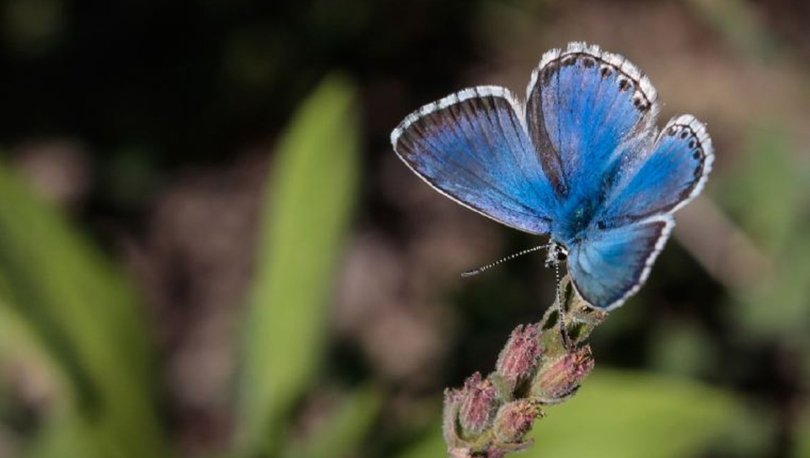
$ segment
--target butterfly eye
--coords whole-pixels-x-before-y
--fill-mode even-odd
[[[556,257],[557,261],[565,261],[567,258],[567,254],[566,252],[562,250],[558,250],[556,254]]]

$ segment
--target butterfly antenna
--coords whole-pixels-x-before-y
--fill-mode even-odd
[[[523,250],[500,259],[496,261],[481,267],[463,272],[461,273],[461,277],[465,278],[474,276],[482,273],[496,266],[505,262],[521,256],[547,248],[550,245],[548,244],[538,246]]]

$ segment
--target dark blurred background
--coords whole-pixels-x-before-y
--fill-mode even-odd
[[[538,320],[554,296],[554,278],[540,255],[521,258],[473,279],[459,279],[459,272],[539,243],[481,217],[432,192],[397,160],[389,145],[389,132],[411,110],[466,86],[498,83],[521,95],[542,52],[577,39],[625,55],[650,77],[663,103],[659,126],[675,114],[692,113],[707,123],[715,146],[715,169],[703,196],[678,213],[678,228],[641,292],[611,316],[591,337],[597,367],[576,398],[537,423],[531,456],[810,457],[810,52],[810,4],[799,0],[581,1],[532,0],[431,2],[190,0],[177,2],[34,0],[0,1],[0,457],[438,457],[444,454],[439,425],[442,389],[459,385],[474,371],[490,372],[512,327]]]

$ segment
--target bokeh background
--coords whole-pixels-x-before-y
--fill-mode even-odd
[[[553,273],[543,267],[543,255],[524,257],[473,279],[459,279],[459,272],[542,242],[471,213],[429,189],[394,158],[388,133],[410,110],[468,85],[500,84],[520,94],[543,51],[583,39],[626,56],[650,76],[664,102],[659,125],[675,113],[693,113],[708,124],[716,149],[715,169],[704,195],[678,214],[679,225],[642,291],[596,330],[591,340],[598,366],[573,401],[554,408],[534,428],[535,445],[525,457],[810,457],[810,4],[799,0],[586,1],[494,0],[384,2],[311,0],[267,2],[240,0],[133,1],[0,0],[0,457],[148,457],[421,458],[445,456],[439,428],[442,389],[460,385],[473,371],[489,372],[512,327],[538,320],[555,295]]]

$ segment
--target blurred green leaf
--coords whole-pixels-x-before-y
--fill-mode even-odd
[[[418,441],[403,452],[396,456],[398,458],[430,458],[447,457],[446,446],[443,439],[441,431],[442,426],[440,421],[437,420],[431,429],[433,433],[425,436],[422,440]]]
[[[4,32],[4,40],[6,49],[24,57],[33,57],[52,51],[59,43],[67,24],[67,18],[65,2],[58,0],[11,0],[0,3],[0,26]]]
[[[139,305],[133,291],[120,274],[85,240],[72,230],[58,211],[38,199],[30,189],[0,163],[0,256],[0,296],[35,336],[63,374],[75,401],[70,409],[73,421],[61,424],[77,429],[85,428],[93,433],[83,437],[99,442],[105,456],[129,457],[163,456],[165,451],[153,404],[150,354],[139,313]]]
[[[536,421],[532,435],[536,443],[520,457],[598,457],[602,458],[665,457],[695,456],[723,434],[738,417],[747,413],[729,394],[694,382],[638,373],[598,370],[585,383],[573,399],[547,411],[547,417]],[[445,449],[438,424],[434,433],[398,458],[424,458],[445,456]]]
[[[746,338],[750,338],[752,332],[767,337],[790,336],[805,338],[807,334],[807,286],[810,282],[810,256],[804,256],[800,253],[810,253],[810,240],[806,236],[810,228],[805,208],[810,208],[810,166],[792,153],[796,149],[790,140],[790,134],[780,127],[759,126],[750,130],[746,151],[734,169],[722,183],[722,196],[725,205],[771,261],[772,273],[763,272],[763,280],[751,290],[733,292],[741,306],[734,308],[732,319],[742,325]]]
[[[96,439],[77,433],[76,429],[88,429],[82,426],[83,420],[79,417],[69,381],[60,370],[58,362],[52,359],[35,330],[12,308],[0,298],[0,407],[0,417],[3,421],[20,424],[13,418],[22,413],[36,430],[31,434],[22,434],[17,438],[18,448],[23,456],[38,457],[77,456],[92,458],[102,458]],[[39,402],[31,403],[21,391],[31,390],[33,386]],[[19,386],[23,383],[28,386]]]
[[[779,417],[780,413],[767,403],[753,400],[749,398],[746,403],[746,411],[729,423],[729,427],[716,442],[712,455],[736,457],[754,457],[770,455],[775,448],[774,439],[779,437],[781,428]]]
[[[550,410],[548,418],[537,424],[535,438],[537,444],[531,456],[553,456],[563,458],[567,456],[634,457],[680,457],[697,455],[713,439],[717,439],[741,416],[748,412],[727,393],[690,381],[636,373],[602,371],[597,375],[588,379],[578,394],[569,402]]]
[[[724,178],[718,195],[756,240],[766,248],[775,251],[783,249],[790,240],[799,224],[806,216],[797,211],[801,202],[806,199],[804,193],[808,188],[808,183],[801,178],[807,178],[805,170],[795,162],[792,152],[796,149],[791,141],[791,134],[780,126],[756,125],[746,132],[745,149],[731,171]]]
[[[795,430],[795,436],[797,440],[795,457],[800,458],[810,458],[810,434],[806,433],[810,430],[810,409],[805,408],[802,418],[799,419],[798,425]]]
[[[693,322],[680,320],[667,320],[664,325],[659,325],[651,335],[651,342],[648,344],[651,364],[656,372],[684,376],[698,376],[706,373],[711,366],[717,362],[717,351],[707,333]]]
[[[245,323],[241,373],[239,384],[239,441],[243,451],[252,456],[263,450],[278,451],[284,432],[284,420],[295,403],[310,386],[321,362],[332,279],[349,220],[358,178],[358,121],[354,106],[354,89],[343,79],[333,77],[326,80],[303,105],[280,142],[266,196],[255,283]]]
[[[351,452],[357,451],[358,446],[365,437],[376,419],[381,403],[380,394],[372,389],[364,388],[353,393],[343,400],[341,404],[324,422],[317,430],[289,446],[282,455],[285,458],[338,458],[349,456]]]
[[[740,51],[764,59],[773,59],[779,49],[778,43],[771,34],[754,4],[741,0],[726,0],[722,1],[706,0],[691,0],[686,3],[697,13],[724,35],[728,41]]]

